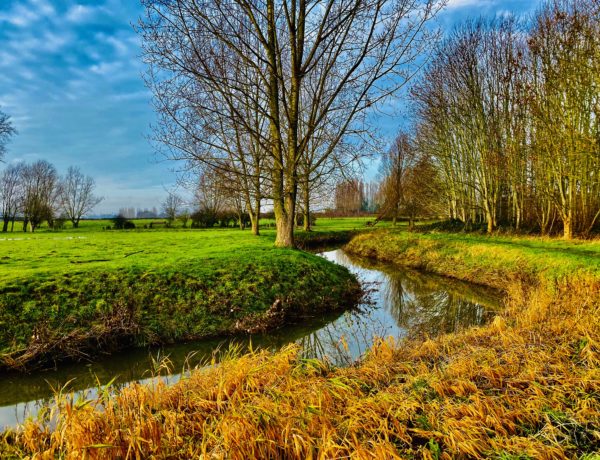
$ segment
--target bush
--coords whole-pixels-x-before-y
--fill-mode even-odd
[[[113,223],[114,223],[113,228],[117,230],[135,229],[136,227],[134,223],[130,221],[122,215],[119,215],[112,219]]]

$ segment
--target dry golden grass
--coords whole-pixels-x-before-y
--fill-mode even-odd
[[[506,310],[487,326],[429,340],[396,344],[387,340],[376,344],[365,361],[355,367],[335,369],[320,361],[299,359],[299,350],[293,345],[274,355],[262,351],[227,359],[221,364],[194,371],[189,378],[169,387],[160,383],[153,387],[134,385],[113,394],[104,393],[92,401],[74,404],[59,394],[54,410],[58,416],[53,428],[41,421],[27,423],[20,432],[9,433],[0,445],[0,457],[113,459],[117,458],[196,458],[217,459],[288,458],[311,459],[340,458],[373,459],[400,458],[446,459],[459,458],[538,459],[591,458],[600,450],[600,281],[594,277],[564,280],[548,290],[541,279],[538,285],[518,281],[516,277],[505,284],[508,297]]]

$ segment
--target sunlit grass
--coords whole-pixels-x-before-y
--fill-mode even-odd
[[[89,353],[117,350],[127,346],[174,342],[277,326],[262,317],[278,298],[282,301],[288,315],[298,316],[310,311],[333,309],[348,306],[351,291],[356,294],[357,286],[348,271],[306,252],[274,248],[274,230],[266,230],[260,238],[240,229],[107,231],[86,229],[90,222],[83,222],[81,228],[73,231],[4,234],[0,238],[0,367],[21,368],[42,359],[89,358]],[[334,236],[357,224],[337,220],[343,230],[331,232]],[[314,232],[318,236],[331,234]]]

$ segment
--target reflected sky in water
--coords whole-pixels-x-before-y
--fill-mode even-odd
[[[183,370],[204,365],[219,357],[219,353],[233,345],[245,349],[250,345],[275,350],[293,342],[300,343],[304,357],[326,358],[336,365],[348,365],[360,358],[369,348],[376,337],[390,337],[399,338],[422,335],[430,336],[484,323],[490,319],[501,303],[501,296],[499,292],[475,285],[350,256],[340,249],[319,254],[327,259],[346,267],[357,276],[367,294],[363,302],[354,310],[304,319],[301,323],[281,329],[272,333],[245,338],[214,339],[165,347],[161,349],[141,349],[129,350],[107,357],[98,357],[95,363],[62,364],[58,370],[37,373],[29,375],[15,374],[3,375],[0,381],[0,429],[21,423],[52,398],[54,391],[69,382],[69,390],[76,391],[97,387],[97,383],[105,384],[114,378],[116,387],[135,381],[151,382],[161,359],[167,357],[171,375],[162,378],[174,382],[181,378]]]

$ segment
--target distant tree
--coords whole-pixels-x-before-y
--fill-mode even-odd
[[[397,136],[393,144],[383,157],[381,165],[381,171],[383,178],[381,189],[383,201],[383,212],[387,217],[391,217],[395,226],[405,200],[405,192],[406,184],[409,178],[409,172],[414,168],[418,161],[418,154],[408,133],[404,132],[400,132]]]
[[[355,214],[361,211],[364,200],[364,186],[362,182],[357,179],[350,179],[339,182],[336,186],[335,191],[335,203],[336,211],[346,214]]]
[[[414,222],[417,217],[432,216],[437,215],[440,208],[440,196],[442,196],[435,167],[429,158],[424,155],[419,155],[414,164],[412,164],[406,173],[404,180],[401,206],[401,210],[405,216],[409,219],[409,230],[413,231]]]
[[[23,198],[22,176],[23,164],[17,164],[15,165],[9,165],[5,170],[0,178],[0,199],[3,224],[2,232],[7,232],[10,221],[14,224],[17,214],[22,204]]]
[[[169,227],[171,226],[176,219],[179,214],[179,212],[184,203],[183,199],[178,195],[173,193],[169,193],[165,201],[162,205],[162,210],[167,219]]]
[[[191,216],[195,226],[208,227],[213,227],[219,219],[219,215],[226,209],[227,201],[227,194],[224,190],[221,184],[214,175],[203,174],[199,176],[195,194],[195,200],[197,207],[196,211]]]
[[[78,228],[81,217],[88,213],[103,199],[94,195],[95,183],[92,177],[84,175],[78,167],[69,167],[67,173],[60,183],[60,202],[63,213],[72,223],[74,228]]]
[[[133,222],[129,221],[127,217],[126,217],[121,214],[119,214],[112,219],[113,224],[113,228],[117,230],[131,229],[135,229],[135,225]]]
[[[182,223],[183,228],[187,228],[187,224],[191,218],[189,210],[185,209],[179,213],[177,217]]]
[[[11,122],[10,117],[6,114],[0,110],[0,160],[2,160],[6,152],[6,145],[9,140],[16,132]]]
[[[48,221],[49,225],[52,226],[58,200],[59,190],[59,178],[55,166],[44,160],[39,160],[32,164],[24,166],[22,170],[23,198],[24,232],[30,226],[32,233],[43,221]]]

